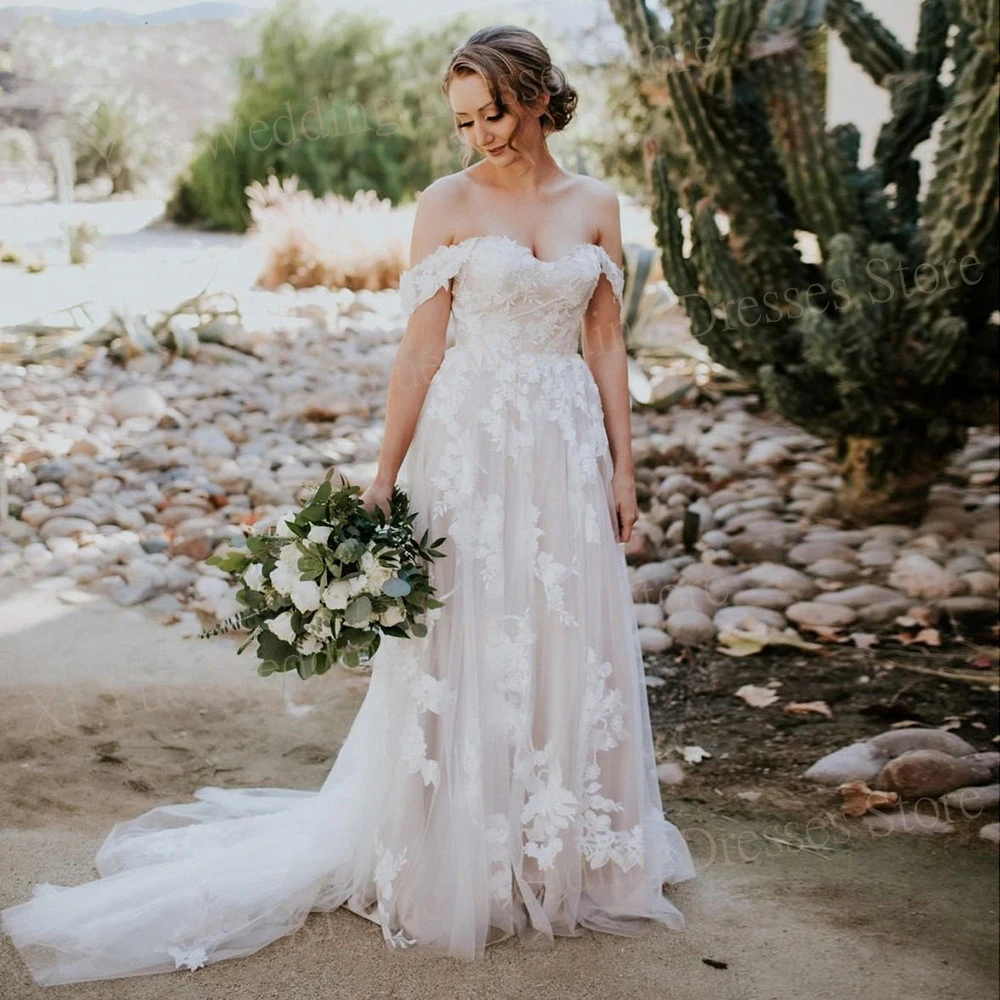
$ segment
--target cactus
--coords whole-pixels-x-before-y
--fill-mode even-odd
[[[916,521],[925,513],[930,484],[973,425],[997,421],[998,177],[1000,79],[997,49],[1000,0],[923,0],[915,49],[910,51],[857,0],[664,0],[670,16],[668,28],[641,0],[610,0],[612,11],[643,71],[642,89],[661,117],[645,156],[663,272],[712,357],[757,386],[768,406],[834,444],[842,478],[840,512],[847,523],[864,524],[885,519]],[[871,166],[859,166],[859,132],[852,124],[828,127],[821,60],[829,31],[837,34],[854,61],[890,95],[891,114],[880,130]],[[921,200],[919,164],[912,153],[938,123],[941,134],[932,178]],[[681,212],[691,218],[689,250],[682,235]],[[817,253],[805,254],[803,235],[813,234]],[[954,70],[948,82],[941,71],[949,59]]]

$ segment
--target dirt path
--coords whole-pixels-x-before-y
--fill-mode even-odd
[[[309,998],[364,1000],[442,996],[462,998],[669,998],[673,1000],[846,1000],[864,997],[956,1000],[997,995],[997,866],[994,848],[953,838],[882,837],[825,827],[827,851],[796,849],[805,827],[784,828],[791,814],[751,807],[668,797],[668,809],[691,843],[701,877],[671,891],[690,924],[683,934],[658,929],[642,940],[595,934],[557,941],[555,949],[536,954],[511,941],[490,948],[484,962],[467,964],[385,949],[378,927],[348,912],[312,915],[300,931],[246,958],[189,972],[42,989],[34,986],[9,941],[0,943],[0,999],[55,997],[92,998]],[[0,799],[2,805],[0,906],[26,899],[35,880],[71,885],[96,877],[92,857],[112,823],[164,802],[184,801],[203,783],[318,788],[364,695],[364,682],[337,672],[310,684],[293,677],[258,678],[249,653],[237,658],[233,641],[188,639],[134,611],[100,601],[64,604],[55,594],[0,580]]]

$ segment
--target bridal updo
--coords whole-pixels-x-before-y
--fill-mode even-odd
[[[539,119],[544,135],[563,130],[573,118],[578,98],[577,91],[569,84],[563,71],[554,65],[545,44],[531,30],[513,25],[497,25],[480,28],[453,52],[442,81],[442,91],[447,101],[449,87],[454,78],[477,74],[481,75],[498,107],[506,107],[502,97],[505,90],[513,93],[520,104],[530,107],[535,104],[542,94],[548,94],[549,100],[546,109]],[[519,121],[508,141],[512,149],[520,152],[513,141],[522,126]],[[464,156],[466,165],[474,152],[466,146]]]

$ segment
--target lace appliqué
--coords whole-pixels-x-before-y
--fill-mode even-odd
[[[524,838],[523,850],[526,855],[536,859],[541,870],[551,869],[564,844],[559,832],[571,827],[577,817],[579,803],[575,795],[564,786],[561,765],[556,754],[553,741],[549,741],[542,750],[534,750],[520,755],[514,767],[514,777],[524,783],[528,797],[520,812]]]

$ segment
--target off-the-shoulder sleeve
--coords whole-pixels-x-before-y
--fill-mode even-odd
[[[432,296],[440,289],[446,287],[449,281],[457,275],[469,253],[470,247],[468,242],[439,246],[415,265],[401,273],[399,281],[399,293],[402,310],[407,317],[423,302]]]
[[[606,275],[611,285],[616,301],[621,305],[623,296],[624,276],[622,269],[617,265],[604,248],[598,244],[594,244],[597,250],[602,272]]]

